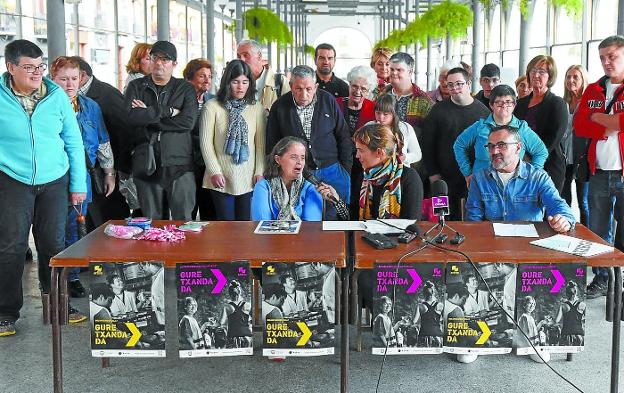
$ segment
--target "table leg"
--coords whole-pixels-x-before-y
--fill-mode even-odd
[[[623,283],[622,278],[622,272],[621,267],[614,267],[614,297],[613,301],[614,305],[613,314],[612,349],[611,366],[611,378],[610,393],[618,393],[619,362],[620,350],[620,333],[622,310],[622,287]]]
[[[59,299],[59,268],[53,268],[51,270],[51,283],[50,296],[52,331],[53,383],[53,387],[54,393],[62,393],[63,391],[62,378],[62,346],[61,331]],[[61,268],[63,271],[65,268]]]
[[[342,309],[341,332],[341,393],[348,393],[348,380],[349,358],[349,329],[348,316],[349,298],[348,294],[349,286],[349,269],[342,269]]]
[[[352,308],[354,308],[356,329],[356,351],[361,353],[362,349],[361,324],[361,310],[358,292],[359,291],[358,282],[358,278],[361,270],[355,270],[353,274],[351,288],[352,292],[351,299]]]
[[[614,269],[615,268],[611,267],[607,269],[609,276],[608,282],[608,286],[606,300],[606,321],[611,322],[613,321],[614,299],[614,288],[615,276]]]

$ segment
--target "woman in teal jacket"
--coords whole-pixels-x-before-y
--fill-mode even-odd
[[[454,144],[454,152],[458,165],[468,184],[473,174],[479,170],[490,166],[490,157],[486,147],[490,130],[498,125],[508,125],[517,129],[523,146],[519,157],[524,157],[526,153],[530,158],[531,163],[535,166],[542,168],[548,156],[548,150],[537,134],[532,130],[524,120],[520,120],[513,116],[513,112],[516,102],[515,90],[506,85],[499,85],[492,90],[490,97],[490,106],[493,113],[486,118],[479,120],[462,132],[457,138]]]

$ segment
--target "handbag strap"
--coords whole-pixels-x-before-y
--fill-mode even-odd
[[[605,108],[604,114],[609,114],[614,104],[624,91],[624,86],[621,86],[618,93],[614,95],[614,96]]]

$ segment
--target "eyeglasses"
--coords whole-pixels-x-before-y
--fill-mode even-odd
[[[15,65],[18,67],[22,68],[26,73],[31,74],[35,73],[36,72],[42,73],[46,71],[47,67],[48,66],[44,63],[43,63],[38,66],[30,65],[32,64],[20,65]]]
[[[485,148],[489,150],[489,151],[493,151],[496,149],[503,151],[507,150],[509,144],[510,145],[514,145],[519,143],[517,142],[498,142],[495,144],[489,143],[485,145]]]
[[[483,83],[488,84],[498,84],[500,81],[500,79],[496,77],[491,77],[493,78],[487,77],[483,77],[479,80]]]
[[[515,105],[515,101],[511,101],[496,101],[492,104],[495,106],[499,108],[509,107],[513,107]]]
[[[150,56],[151,60],[155,62],[160,61],[164,63],[171,61],[173,60],[169,57],[160,55],[152,54]]]
[[[366,88],[355,85],[350,85],[350,88],[354,91],[359,91],[364,94],[366,94],[370,91]]]
[[[530,74],[541,76],[544,76],[548,74],[548,72],[546,69],[540,68],[533,68],[530,70]]]
[[[460,89],[465,85],[468,83],[464,81],[462,81],[454,83],[450,82],[446,84],[447,89],[451,90],[455,88]]]

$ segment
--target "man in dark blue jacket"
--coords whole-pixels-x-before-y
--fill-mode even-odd
[[[295,136],[303,139],[307,144],[309,157],[307,163],[318,179],[334,187],[343,201],[348,202],[350,197],[350,173],[353,156],[353,145],[347,125],[339,109],[335,99],[332,95],[322,90],[317,90],[318,85],[315,80],[316,75],[313,69],[304,65],[293,68],[290,83],[291,91],[283,95],[272,105],[269,115],[266,132],[266,151],[268,155],[277,142],[285,136]],[[332,218],[335,211],[327,213],[326,218]]]

